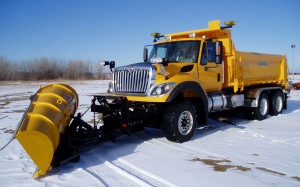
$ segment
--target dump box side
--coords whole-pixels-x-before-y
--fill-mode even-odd
[[[285,55],[266,54],[236,51],[235,56],[235,62],[238,69],[238,82],[240,89],[248,86],[263,85],[272,85],[281,87],[284,89],[286,89],[288,85],[288,78],[287,63]]]

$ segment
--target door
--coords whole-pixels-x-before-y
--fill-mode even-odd
[[[219,91],[222,89],[223,77],[222,72],[223,65],[221,64],[217,64],[216,61],[217,54],[216,56],[217,47],[216,42],[208,41],[204,41],[206,42],[200,42],[202,43],[200,51],[201,51],[199,60],[199,64],[198,69],[199,74],[198,74],[201,85],[203,86],[206,92],[212,92]]]

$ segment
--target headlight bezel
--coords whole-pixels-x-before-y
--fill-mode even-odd
[[[150,92],[150,96],[161,96],[166,94],[170,92],[176,85],[176,83],[174,82],[167,82],[169,83],[164,83],[156,85],[153,86]]]

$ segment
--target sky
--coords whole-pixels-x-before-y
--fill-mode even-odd
[[[237,23],[231,30],[236,49],[242,51],[278,54],[285,54],[288,60],[290,72],[296,71],[300,72],[300,0],[216,0],[212,1],[190,0],[154,0],[148,1],[140,0],[20,0],[0,0],[0,55],[10,60],[17,61],[42,57],[66,59],[79,59],[94,62],[105,60],[114,60],[118,66],[139,62],[143,60],[143,46],[152,43],[151,32],[159,32],[163,34],[206,28],[209,20],[219,20],[223,23],[228,20],[233,20]],[[290,48],[292,44],[296,45],[295,49]]]

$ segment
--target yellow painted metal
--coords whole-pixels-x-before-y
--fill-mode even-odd
[[[242,92],[248,86],[256,86],[271,85],[280,87],[287,90],[288,84],[287,60],[285,55],[278,55],[258,53],[246,52],[237,51],[231,37],[231,30],[227,29],[221,27],[220,20],[215,20],[208,22],[208,27],[203,29],[172,33],[168,34],[164,34],[166,40],[161,40],[156,44],[191,40],[201,41],[201,45],[198,57],[198,63],[194,65],[199,69],[194,69],[188,73],[191,76],[198,74],[198,80],[195,80],[202,86],[206,92],[215,92],[231,89],[235,92]],[[200,65],[202,48],[207,39],[214,42],[220,40],[223,44],[223,64],[208,63],[207,65]],[[171,77],[177,75],[182,75],[179,71],[182,67],[187,65],[187,63],[171,63],[165,68],[169,74],[170,72],[170,79],[174,79],[172,81],[177,83],[182,82],[182,77],[177,76],[178,80]],[[166,80],[162,80],[162,82],[156,81],[156,84],[160,84]],[[186,80],[191,79],[186,76],[183,76]],[[162,96],[158,101],[163,102]],[[139,98],[138,98],[139,102],[144,100]],[[151,102],[155,102],[153,98],[151,98]],[[147,103],[149,99],[144,99]],[[230,21],[231,25],[235,22]]]
[[[236,25],[236,22],[234,21],[226,21],[225,24],[227,26],[231,26]]]
[[[51,163],[55,152],[59,144],[60,138],[60,134],[64,133],[64,129],[71,121],[70,115],[76,112],[78,105],[78,96],[75,90],[70,86],[63,84],[53,84],[46,86],[39,89],[32,99],[30,106],[16,134],[16,138],[20,143],[37,166],[38,170],[35,176],[37,176],[45,174],[47,170],[51,168]]]
[[[168,81],[176,82],[177,86],[180,83],[187,81],[193,81],[197,83],[207,92],[214,92],[221,91],[225,87],[233,87],[235,83],[231,79],[229,82],[227,73],[232,70],[233,65],[229,66],[232,64],[227,65],[227,61],[233,57],[234,51],[234,47],[233,43],[231,39],[231,31],[227,29],[222,29],[221,27],[220,20],[216,20],[208,22],[208,27],[203,29],[172,33],[168,34],[164,34],[166,40],[162,40],[155,43],[159,44],[162,43],[184,41],[198,41],[202,44],[199,50],[198,60],[197,63],[193,63],[189,64],[185,62],[181,63],[170,63],[165,68],[168,74],[169,72],[169,77]],[[203,44],[208,40],[212,41],[222,41],[224,50],[223,52],[224,56],[224,64],[220,64],[216,65],[214,62],[210,62],[206,65],[200,65]],[[181,68],[188,65],[194,65],[194,67],[191,71],[184,73],[180,73]],[[164,102],[163,99],[168,97],[163,96],[155,99],[160,102]],[[148,102],[148,98],[135,98],[136,100]],[[162,82],[156,81],[156,85],[166,81],[167,80],[161,79]],[[150,102],[155,102],[153,97]],[[236,88],[238,91],[238,83]]]
[[[208,22],[208,28],[196,30],[193,30],[181,32],[166,34],[164,34],[165,38],[170,38],[173,40],[177,39],[180,40],[185,40],[188,38],[214,38],[223,39],[230,38],[231,40],[231,35],[230,30],[225,29],[221,29],[220,22],[220,20],[216,20]],[[156,43],[164,43],[165,41],[166,40],[159,42]]]
[[[238,69],[238,82],[240,91],[243,91],[244,87],[256,85],[263,85],[270,84],[277,85],[281,87],[286,89],[288,81],[287,76],[287,70],[286,57],[283,55],[255,53],[244,52],[236,51],[235,60],[236,65]]]

